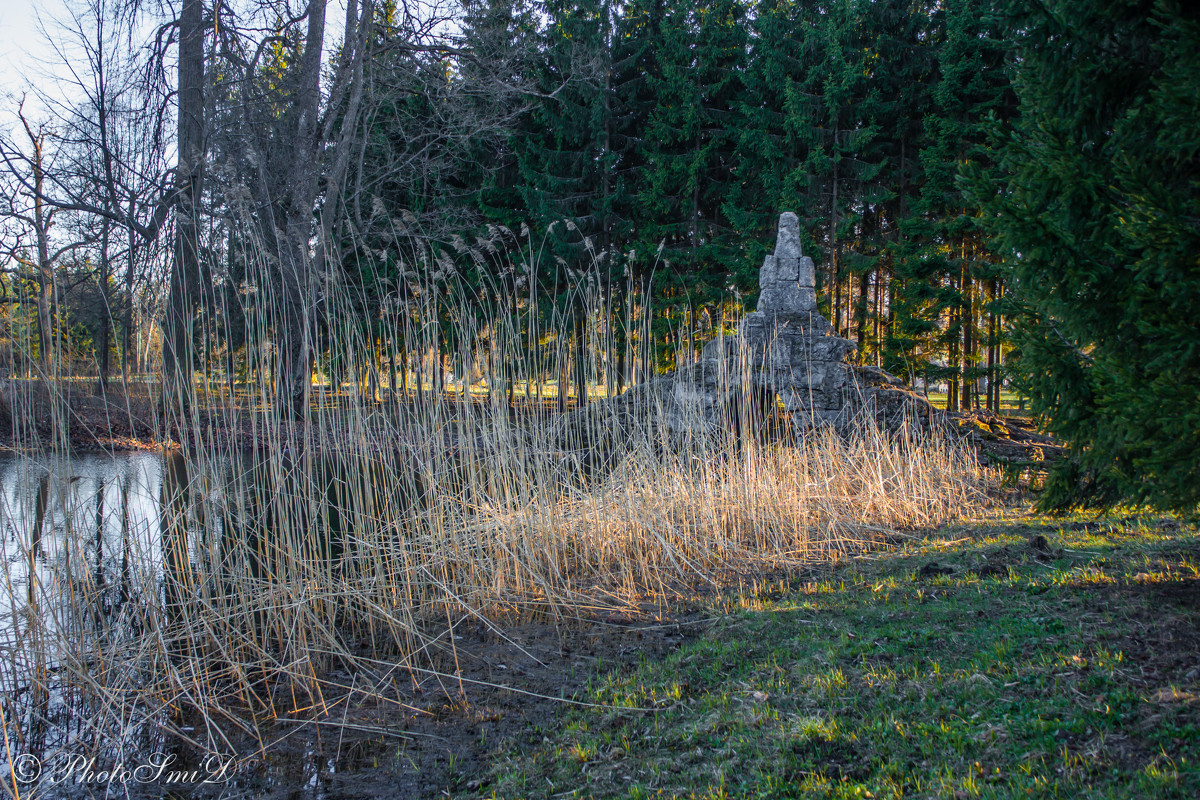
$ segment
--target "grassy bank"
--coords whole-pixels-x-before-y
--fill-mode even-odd
[[[894,549],[859,558],[729,601],[709,632],[665,659],[626,672],[595,676],[584,699],[599,706],[572,710],[534,748],[517,739],[495,757],[493,771],[476,794],[493,797],[1013,797],[1200,797],[1200,535],[1196,527],[1161,517],[1059,521],[1011,515],[1004,519],[950,528],[907,540]]]

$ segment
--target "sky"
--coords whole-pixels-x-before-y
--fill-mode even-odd
[[[0,0],[0,104],[6,105],[10,97],[17,98],[32,85],[46,85],[54,74],[61,74],[63,66],[55,63],[55,55],[38,26],[37,19],[39,13],[51,30],[62,9],[61,0]]]
[[[0,51],[3,55],[3,66],[6,82],[10,72],[19,66],[19,58],[27,50],[26,43],[30,42],[37,33],[34,18],[36,6],[47,6],[45,2],[35,3],[28,0],[0,0]]]
[[[32,85],[52,88],[56,77],[66,75],[67,69],[47,41],[38,23],[39,16],[52,35],[56,30],[56,21],[65,17],[65,0],[0,0],[0,115],[1,125],[14,118],[6,108],[10,98],[17,98]],[[329,0],[327,14],[327,41],[325,55],[327,59],[333,43],[340,37],[345,13],[345,0]],[[31,98],[26,105],[27,110],[33,107],[37,117],[37,104]]]

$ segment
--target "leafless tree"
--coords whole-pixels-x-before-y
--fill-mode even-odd
[[[204,48],[205,40],[203,0],[182,0],[178,21],[177,146],[177,164],[175,172],[175,234],[163,340],[163,396],[179,398],[186,407],[192,400],[193,349],[192,344],[192,315],[199,284],[200,268],[199,216],[201,208],[205,155]]]
[[[228,190],[248,192],[253,201],[242,205],[272,273],[259,281],[274,324],[278,358],[276,369],[276,404],[281,415],[301,416],[306,408],[315,352],[315,318],[323,293],[323,284],[342,185],[349,167],[353,124],[361,106],[364,41],[375,11],[371,0],[348,2],[342,45],[328,87],[328,96],[322,97],[321,82],[326,23],[326,0],[312,0],[290,12],[285,3],[274,7],[278,21],[266,35],[254,39],[248,17],[239,18],[227,6],[219,9],[223,15],[216,47],[226,69],[235,104],[218,112],[213,138],[218,157],[227,161]]]
[[[53,87],[43,86],[39,98],[49,120],[39,125],[42,131],[54,130],[55,158],[52,168],[42,156],[43,167],[34,173],[19,141],[0,136],[0,155],[9,177],[48,221],[67,220],[57,230],[70,230],[75,238],[61,247],[78,248],[85,241],[96,256],[91,259],[101,291],[106,294],[118,262],[124,267],[124,299],[129,297],[168,220],[174,197],[165,180],[163,123],[168,114],[167,91],[152,69],[138,59],[145,49],[136,38],[139,23],[130,13],[131,5],[100,0],[85,0],[68,8],[69,14],[48,37],[60,61],[69,67],[68,76]],[[132,348],[133,308],[127,301],[120,310],[110,307],[101,334],[101,382],[107,378],[112,312],[121,311],[125,374]],[[32,123],[19,113],[26,137],[32,142]]]
[[[317,323],[345,255],[342,248],[369,240],[395,221],[390,209],[380,218],[375,197],[390,192],[436,199],[412,228],[444,242],[473,222],[466,202],[453,203],[456,191],[466,200],[482,169],[478,157],[521,110],[520,68],[511,63],[487,66],[495,54],[451,36],[441,7],[402,4],[380,8],[374,0],[348,0],[339,48],[327,57],[327,0],[180,0],[176,9],[137,0],[86,0],[70,24],[84,54],[74,74],[80,101],[59,107],[57,116],[72,133],[71,161],[20,184],[40,208],[79,216],[94,233],[101,288],[122,264],[129,298],[136,272],[174,221],[163,325],[163,397],[191,403],[196,304],[207,302],[219,273],[213,257],[236,235],[249,235],[268,274],[253,277],[261,317],[270,321],[275,341],[276,406],[282,415],[297,417],[305,412],[316,350]],[[162,158],[169,150],[172,112],[176,163],[167,171]],[[118,36],[133,44],[140,30],[150,30],[145,44],[113,49]],[[125,307],[122,328],[129,354],[133,311]],[[0,148],[16,164],[18,149],[1,140]],[[175,74],[168,72],[171,51],[177,54]],[[384,112],[396,108],[421,109],[415,114]],[[164,15],[155,26],[148,21],[152,10]],[[120,60],[116,52],[136,53],[136,59]]]
[[[51,236],[61,209],[45,202],[43,193],[55,152],[55,136],[45,124],[34,125],[25,115],[23,98],[16,113],[27,143],[24,148],[8,141],[0,152],[6,172],[7,183],[5,216],[18,224],[15,237],[7,243],[5,256],[11,261],[26,267],[35,274],[38,286],[37,319],[39,358],[44,376],[55,375],[53,324],[53,308],[58,264],[64,255],[87,244],[86,240],[69,239],[66,244],[58,244]]]
[[[171,196],[164,190],[166,137],[165,124],[170,112],[166,88],[154,64],[153,51],[138,40],[138,20],[129,14],[129,4],[107,0],[82,0],[62,26],[60,56],[80,66],[72,71],[71,99],[58,114],[71,132],[68,149],[72,156],[69,172],[79,205],[92,204],[95,211],[79,210],[94,238],[96,283],[107,313],[99,316],[98,342],[100,386],[105,387],[109,373],[110,336],[115,316],[119,314],[122,328],[123,374],[128,376],[133,340],[133,297],[136,283],[147,278],[147,266],[157,254],[158,233],[167,218]],[[124,271],[124,287],[119,304],[109,286],[118,268]]]

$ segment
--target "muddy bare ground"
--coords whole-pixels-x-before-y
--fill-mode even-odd
[[[428,670],[394,672],[395,702],[325,697],[330,712],[315,723],[310,712],[302,710],[263,729],[270,746],[262,753],[253,740],[235,741],[238,767],[229,780],[214,784],[153,782],[143,786],[124,786],[134,798],[327,798],[337,800],[368,798],[428,798],[485,793],[490,756],[501,742],[538,745],[577,696],[582,697],[588,681],[601,674],[635,668],[642,661],[659,659],[705,631],[712,619],[711,612],[696,606],[673,609],[669,617],[653,607],[625,613],[604,613],[559,624],[527,623],[502,629],[471,620],[454,626],[454,647],[442,646],[428,658]],[[204,770],[201,758],[184,747],[168,751],[176,758],[172,770]],[[106,796],[100,786],[75,788],[74,797]]]

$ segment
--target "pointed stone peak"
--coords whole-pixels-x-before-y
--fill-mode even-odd
[[[802,255],[800,239],[799,221],[796,214],[792,212],[783,212],[780,216],[778,224],[777,239],[774,254],[775,258],[799,259]]]
[[[757,310],[764,313],[773,313],[777,315],[806,315],[816,310],[815,293],[815,269],[812,259],[802,255],[798,216],[792,212],[784,212],[779,218],[777,238],[774,254],[766,257],[760,271],[760,297]]]

